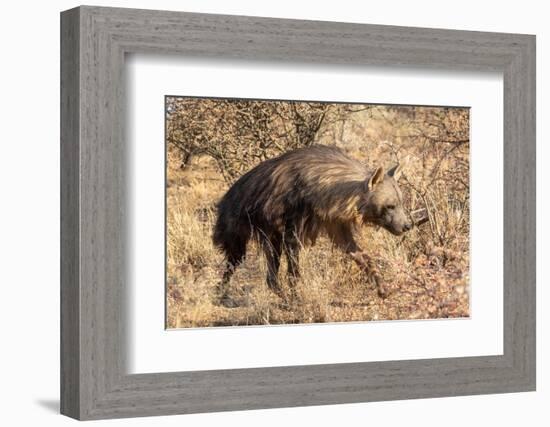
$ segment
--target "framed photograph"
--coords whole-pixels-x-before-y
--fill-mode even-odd
[[[61,412],[81,420],[345,403],[535,390],[535,36],[82,6],[61,13]]]

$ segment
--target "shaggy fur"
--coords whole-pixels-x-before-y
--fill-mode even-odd
[[[365,222],[375,223],[399,235],[413,226],[402,208],[402,196],[395,179],[397,167],[386,173],[380,168],[373,172],[368,170],[362,163],[348,156],[336,147],[319,145],[298,149],[261,163],[237,180],[220,201],[213,239],[215,244],[223,250],[227,259],[227,267],[220,286],[221,296],[226,297],[227,285],[234,270],[242,261],[246,253],[247,242],[254,237],[260,242],[265,252],[268,264],[267,284],[275,292],[282,296],[277,275],[283,250],[288,260],[288,273],[292,284],[298,275],[298,256],[301,245],[314,244],[319,234],[325,232],[334,244],[353,256],[356,261],[366,267],[365,261],[358,255],[362,252],[353,239],[354,228]]]

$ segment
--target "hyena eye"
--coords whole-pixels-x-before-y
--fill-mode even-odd
[[[386,209],[391,210],[395,209],[395,205],[388,205],[387,204]]]

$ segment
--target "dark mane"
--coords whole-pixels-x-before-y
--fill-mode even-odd
[[[282,233],[289,222],[294,222],[300,240],[314,242],[317,235],[331,222],[356,222],[360,220],[359,209],[365,189],[368,172],[365,166],[356,160],[349,157],[336,147],[318,145],[289,152],[260,164],[245,174],[232,186],[219,203],[219,214],[214,234],[214,242],[221,246],[225,240],[224,234],[229,228],[242,230],[247,227],[260,238],[276,233]]]

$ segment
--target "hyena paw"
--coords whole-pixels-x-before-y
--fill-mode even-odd
[[[390,294],[388,287],[380,284],[378,284],[377,287],[377,292],[379,297],[384,299],[388,297]]]
[[[238,304],[236,300],[230,296],[227,290],[218,288],[213,298],[212,299],[212,304],[222,306],[228,308],[234,308],[238,306]]]
[[[376,287],[378,295],[381,298],[387,298],[391,293],[390,287],[386,283],[385,284],[383,279],[379,274],[373,273],[371,272],[370,276]]]
[[[239,302],[232,298],[228,296],[226,296],[218,300],[220,306],[221,305],[226,308],[236,308],[240,306]]]

